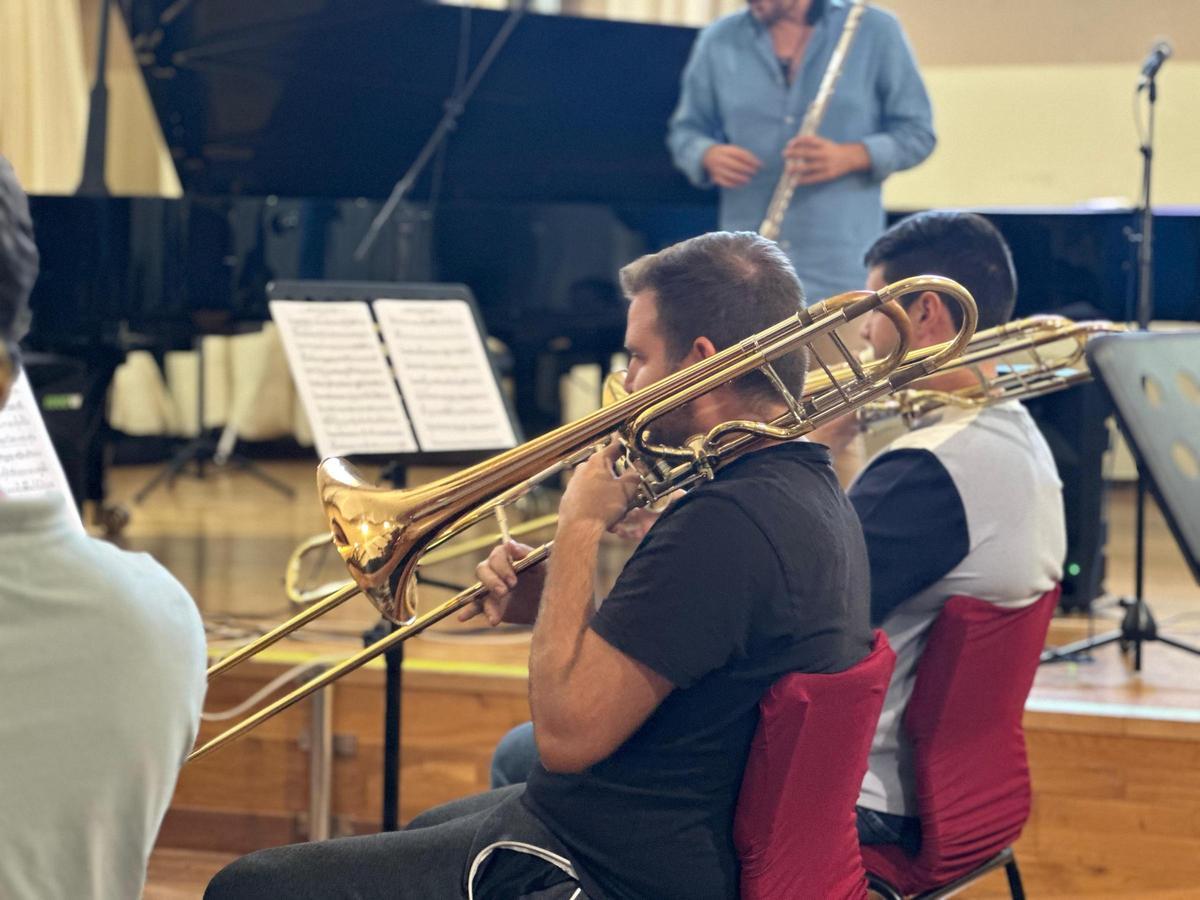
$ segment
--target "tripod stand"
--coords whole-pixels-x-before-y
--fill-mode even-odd
[[[211,464],[218,469],[230,467],[249,474],[290,499],[295,495],[293,489],[270,475],[251,460],[233,452],[232,442],[224,437],[219,441],[205,426],[204,418],[205,402],[205,370],[202,336],[194,341],[197,358],[197,406],[198,428],[196,436],[188,440],[134,496],[133,503],[139,505],[160,485],[165,482],[170,486],[187,467],[194,464],[196,477],[202,480],[206,475],[206,465]],[[226,429],[236,442],[236,427]]]
[[[1089,364],[1113,399],[1119,423],[1137,459],[1138,473],[1134,596],[1120,601],[1126,612],[1118,629],[1043,653],[1043,663],[1078,658],[1095,648],[1119,641],[1123,649],[1134,649],[1134,671],[1141,671],[1143,643],[1156,641],[1200,656],[1200,647],[1161,633],[1144,596],[1145,550],[1145,502],[1147,490],[1152,490],[1178,544],[1187,559],[1195,577],[1200,581],[1200,485],[1192,469],[1200,464],[1187,448],[1189,438],[1200,432],[1200,413],[1194,400],[1187,399],[1180,385],[1189,382],[1200,385],[1200,374],[1196,374],[1196,361],[1200,359],[1200,331],[1174,334],[1130,334],[1101,338],[1087,350]]]
[[[1125,611],[1118,629],[1044,652],[1041,662],[1084,659],[1091,649],[1119,642],[1123,652],[1133,649],[1135,671],[1141,671],[1143,643],[1157,641],[1200,656],[1200,647],[1162,634],[1144,595],[1145,557],[1145,509],[1148,486],[1152,486],[1182,549],[1191,554],[1193,570],[1200,579],[1194,552],[1189,550],[1188,507],[1184,505],[1177,515],[1172,509],[1173,503],[1184,504],[1188,490],[1186,484],[1177,485],[1179,462],[1171,458],[1176,446],[1165,438],[1172,427],[1189,418],[1185,407],[1173,415],[1169,396],[1163,395],[1171,381],[1171,363],[1184,372],[1189,356],[1200,351],[1200,347],[1188,336],[1127,336],[1119,338],[1126,346],[1099,346],[1087,349],[1089,364],[1112,396],[1121,428],[1137,458],[1134,597],[1119,600]],[[1150,198],[1155,103],[1157,98],[1156,67],[1144,72],[1142,87],[1146,87],[1149,111],[1148,127],[1142,141],[1143,173],[1139,231],[1130,236],[1138,248],[1139,289],[1137,311],[1138,330],[1147,332],[1153,311],[1152,208]],[[1184,354],[1172,360],[1172,351]]]

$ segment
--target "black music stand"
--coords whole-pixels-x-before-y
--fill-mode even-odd
[[[1200,331],[1175,333],[1107,335],[1090,341],[1087,350],[1088,365],[1113,402],[1118,423],[1136,459],[1139,478],[1139,499],[1146,488],[1153,494],[1195,578],[1200,584]],[[1200,656],[1200,647],[1161,633],[1144,596],[1145,544],[1144,503],[1137,503],[1134,597],[1120,601],[1126,611],[1119,629],[1044,652],[1042,662],[1074,659],[1097,647],[1119,642],[1123,650],[1134,649],[1134,670],[1141,671],[1142,643],[1157,641]]]
[[[473,294],[465,285],[449,284],[280,280],[267,285],[267,297],[272,300],[301,300],[310,302],[373,301],[385,298],[466,302],[481,340],[487,333]],[[383,778],[381,809],[381,831],[399,830],[402,711],[402,690],[404,645],[402,641],[383,653],[386,666],[385,687]],[[478,462],[503,448],[466,449],[383,454],[354,454],[354,459],[387,464],[383,476],[402,489],[405,485],[406,467],[410,465],[461,466]],[[362,635],[364,646],[375,643],[397,629],[396,624],[381,616],[380,621]],[[514,411],[500,392],[515,442],[520,443],[523,439]],[[456,589],[461,587],[421,578],[421,583]],[[489,354],[493,378],[499,383],[499,374]],[[401,392],[401,401],[407,410],[410,400]]]

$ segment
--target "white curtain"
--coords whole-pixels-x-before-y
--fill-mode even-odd
[[[0,153],[9,158],[28,193],[70,194],[76,189],[81,172],[90,89],[94,74],[100,0],[0,0]],[[124,21],[114,4],[110,14],[107,77],[109,108],[106,180],[111,192],[120,195],[179,196],[180,188],[133,52]]]
[[[78,0],[1,0],[0,5],[0,153],[8,157],[27,191],[42,193],[69,193],[77,187],[83,150],[88,90],[84,68],[83,33]]]

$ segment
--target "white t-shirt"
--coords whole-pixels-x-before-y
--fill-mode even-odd
[[[184,588],[149,555],[129,553],[79,532],[62,498],[0,500],[0,898],[43,900],[141,897],[148,857],[173,792],[181,763],[195,739],[205,688],[205,638],[198,611]]]
[[[1061,579],[1066,543],[1060,480],[1048,446],[1028,412],[1017,402],[1008,402],[978,411],[948,409],[936,420],[901,436],[871,461],[848,491],[863,524],[871,567],[872,622],[886,631],[897,660],[873,743],[859,804],[873,810],[900,815],[917,816],[910,749],[901,720],[914,687],[916,670],[930,628],[950,596],[963,595],[1015,608],[1033,603]]]

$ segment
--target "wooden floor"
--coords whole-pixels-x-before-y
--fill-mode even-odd
[[[1132,673],[1114,645],[1096,652],[1093,661],[1041,667],[1026,718],[1036,799],[1034,815],[1017,849],[1031,897],[1120,897],[1177,898],[1200,895],[1187,885],[1200,885],[1200,661],[1164,645],[1147,645],[1143,672]],[[290,501],[243,473],[218,473],[202,481],[183,477],[172,491],[161,490],[136,509],[121,542],[130,548],[151,552],[191,590],[212,629],[213,644],[239,639],[288,612],[282,588],[285,561],[298,541],[324,529],[313,486],[311,463],[269,463],[269,471],[296,488]],[[408,645],[405,676],[426,694],[405,710],[405,816],[424,802],[486,783],[486,751],[505,726],[524,715],[523,682],[527,635],[448,626]],[[147,898],[197,898],[210,875],[236,853],[206,850],[203,818],[171,816],[152,861]],[[1200,644],[1200,594],[1156,509],[1150,509],[1147,594],[1163,627],[1181,638]],[[1132,589],[1132,491],[1122,488],[1111,492],[1108,591],[1121,594]],[[292,644],[294,654],[345,653],[378,618],[368,604],[354,602],[322,622],[313,641]],[[1091,623],[1084,619],[1056,620],[1051,639],[1060,642],[1113,626],[1114,611],[1104,611]],[[114,500],[130,497],[154,470],[136,466],[113,471],[109,491]],[[181,793],[196,798],[220,789],[219,766],[181,780]],[[461,722],[447,720],[447,697],[463,697],[482,723],[467,740]],[[449,581],[467,581],[474,560],[464,560],[436,573]],[[998,876],[963,895],[978,898],[1006,896]],[[303,774],[290,774],[275,787],[280,794],[303,789]],[[614,543],[605,557],[610,577],[619,567],[624,549]],[[316,580],[337,580],[343,573],[332,561]],[[451,762],[437,756],[439,743],[458,746]],[[368,783],[355,788],[366,798],[379,784]],[[427,589],[421,602],[436,602],[439,592]],[[213,693],[209,702],[226,705],[225,694]]]

